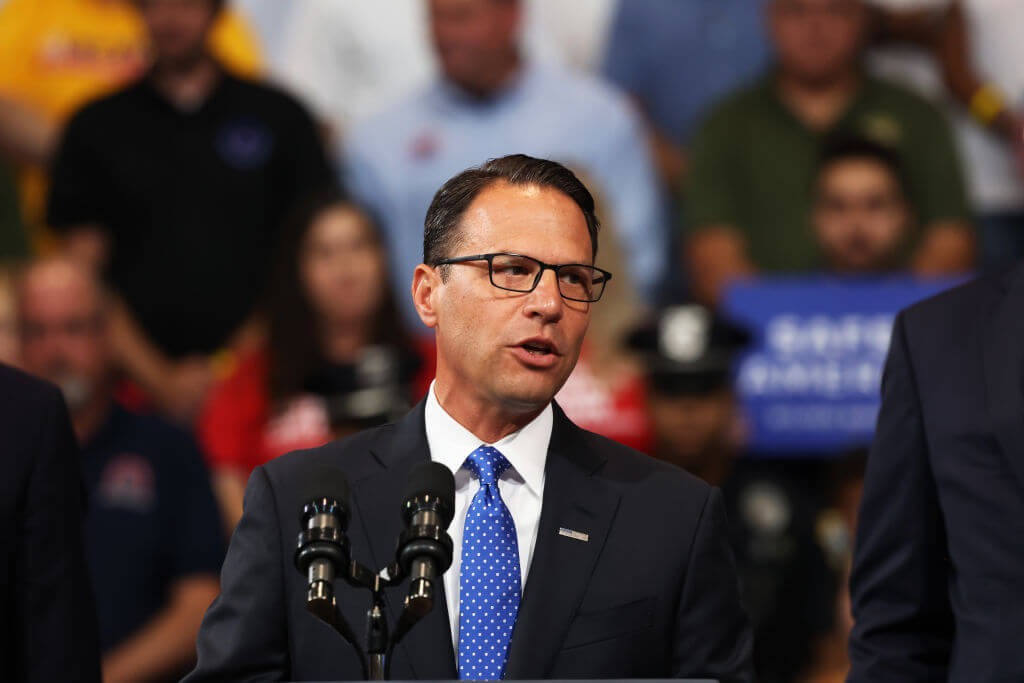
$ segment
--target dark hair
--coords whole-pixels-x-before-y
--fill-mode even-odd
[[[815,176],[818,180],[830,166],[842,162],[854,160],[865,160],[874,162],[884,167],[895,179],[903,197],[909,197],[909,186],[904,164],[898,152],[892,148],[869,139],[855,136],[839,135],[826,139],[819,154]]]
[[[276,274],[267,304],[268,326],[268,387],[272,401],[277,402],[302,392],[311,376],[329,365],[321,347],[317,316],[311,305],[302,280],[301,269],[302,248],[314,223],[327,211],[339,207],[351,208],[364,216],[380,249],[385,250],[383,237],[371,213],[337,189],[326,189],[310,195],[296,207],[288,223],[277,254]],[[409,337],[403,326],[389,277],[385,273],[381,285],[383,292],[381,303],[372,323],[370,343],[398,347],[409,346]]]
[[[433,265],[450,256],[460,240],[459,225],[462,216],[482,190],[500,181],[517,186],[535,186],[555,189],[572,199],[584,214],[592,246],[592,257],[596,257],[600,223],[596,215],[594,199],[590,192],[571,170],[560,163],[519,154],[489,160],[480,166],[465,170],[447,181],[434,196],[425,218],[423,252],[424,264]]]

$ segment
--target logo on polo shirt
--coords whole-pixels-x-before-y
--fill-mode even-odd
[[[274,135],[270,128],[262,122],[250,119],[236,119],[224,124],[216,134],[215,145],[217,153],[228,166],[243,171],[258,169],[266,164],[270,158],[274,147]]]
[[[100,505],[104,507],[124,508],[140,512],[145,512],[152,508],[155,502],[155,475],[152,467],[148,460],[137,454],[123,453],[113,457],[104,468],[101,475],[98,489],[96,494]]]

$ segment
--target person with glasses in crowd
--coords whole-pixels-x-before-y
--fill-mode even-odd
[[[344,471],[354,493],[348,532],[354,553],[379,567],[391,562],[401,525],[400,492],[410,470],[432,459],[454,472],[453,565],[435,585],[440,594],[433,608],[393,653],[394,679],[636,677],[688,676],[733,681],[751,681],[749,624],[742,609],[720,492],[683,471],[575,426],[552,399],[574,368],[592,312],[613,277],[595,264],[598,224],[590,191],[562,164],[514,154],[456,174],[437,191],[425,218],[423,262],[413,272],[411,296],[421,321],[435,332],[437,373],[426,398],[401,420],[316,449],[285,455],[254,470],[246,492],[246,505],[222,571],[222,593],[208,611],[198,641],[199,663],[187,681],[238,681],[261,677],[296,681],[362,678],[360,662],[335,633],[306,612],[307,579],[291,567],[305,481],[322,467]],[[337,596],[339,609],[348,623],[361,623],[367,609],[362,593],[342,590]]]

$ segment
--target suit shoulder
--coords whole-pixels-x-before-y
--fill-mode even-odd
[[[267,476],[273,485],[299,486],[308,484],[315,473],[325,468],[340,469],[351,482],[360,479],[369,471],[375,471],[380,467],[371,453],[371,448],[376,440],[394,428],[393,424],[389,424],[359,432],[314,448],[291,451],[272,460],[262,466]]]
[[[580,429],[583,438],[591,449],[606,459],[602,472],[606,477],[622,482],[626,486],[633,486],[642,488],[653,487],[663,490],[670,490],[676,495],[703,502],[711,492],[710,485],[679,467],[663,461],[595,433]]]
[[[985,275],[971,280],[941,292],[907,307],[900,314],[908,330],[916,330],[922,328],[932,331],[937,323],[943,326],[962,326],[984,314],[1003,292],[1005,279],[1014,276],[1015,272],[1011,270],[1001,274]]]

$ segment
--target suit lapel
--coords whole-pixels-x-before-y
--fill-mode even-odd
[[[1002,282],[1007,290],[995,307],[983,336],[983,361],[989,410],[992,416],[995,433],[1005,455],[1020,484],[1024,486],[1024,263],[1005,273]]]
[[[537,540],[512,639],[506,673],[507,678],[532,679],[545,678],[583,596],[618,506],[619,493],[594,475],[606,461],[584,437],[555,404],[555,418],[545,471],[546,478]],[[587,541],[559,534],[560,528],[588,535]]]
[[[424,422],[424,406],[422,402],[370,447],[380,467],[353,483],[353,498],[372,557],[363,559],[374,569],[383,568],[394,561],[397,539],[402,527],[400,507],[406,477],[413,467],[429,458]],[[439,680],[457,677],[443,581],[438,580],[434,588],[437,592],[434,609],[406,635],[396,652],[404,650],[414,678]],[[387,599],[393,627],[402,611],[407,584],[387,590]],[[365,613],[351,626],[360,634],[365,623]],[[369,595],[367,591],[365,606],[369,607]],[[354,557],[359,557],[358,548],[354,548]]]

